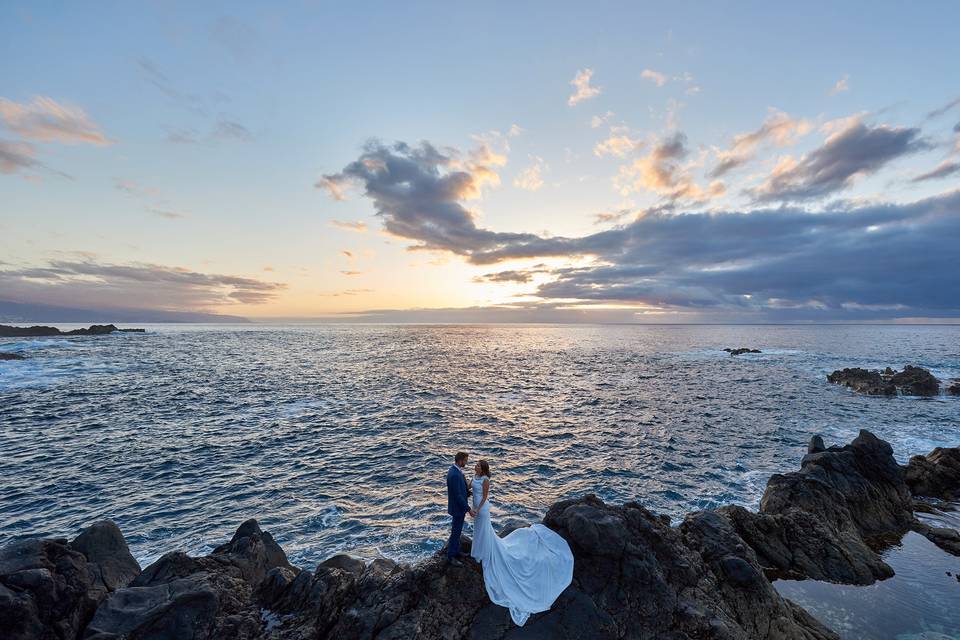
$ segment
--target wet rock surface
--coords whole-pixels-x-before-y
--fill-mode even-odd
[[[743,347],[739,348],[726,348],[722,350],[726,352],[733,356],[745,354],[763,353],[758,349]]]
[[[771,476],[758,513],[734,505],[688,514],[678,526],[634,502],[614,507],[591,495],[553,504],[542,521],[568,541],[575,558],[573,581],[549,611],[532,616],[524,627],[515,627],[505,609],[491,604],[484,589],[481,567],[468,558],[459,566],[448,566],[442,553],[410,566],[379,558],[369,563],[344,555],[333,556],[311,571],[290,566],[282,547],[252,519],[242,524],[232,539],[201,558],[172,551],[141,572],[114,523],[94,523],[74,539],[21,540],[0,549],[0,627],[10,639],[40,638],[110,640],[160,638],[213,639],[401,638],[486,639],[555,638],[610,638],[823,639],[839,637],[796,604],[781,596],[770,582],[777,578],[811,578],[845,584],[868,584],[894,573],[874,550],[874,541],[914,529],[949,551],[960,554],[960,533],[920,522],[912,514],[917,496],[955,496],[960,489],[960,449],[939,449],[899,467],[888,444],[865,430],[849,445],[826,447],[821,438],[812,439],[798,471]]]
[[[934,396],[940,394],[940,380],[927,370],[916,366],[906,365],[903,370],[898,372],[887,366],[883,371],[858,368],[847,368],[835,371],[827,376],[829,382],[842,385],[864,394],[888,396],[899,394],[914,396]],[[951,392],[951,386],[947,386],[944,391],[949,394],[955,395],[960,394],[960,384],[958,384],[956,393]]]
[[[6,352],[0,352],[0,361],[25,360],[26,358],[22,355],[18,353]]]

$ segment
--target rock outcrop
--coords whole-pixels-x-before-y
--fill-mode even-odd
[[[935,498],[945,500],[960,500],[960,448],[938,448],[926,455],[913,456],[904,470],[905,481],[915,496]]]
[[[832,383],[841,385],[863,394],[887,396],[896,394],[896,388],[889,382],[889,378],[877,371],[860,368],[847,368],[835,371],[827,376],[827,380]]]
[[[106,325],[91,325],[90,327],[66,331],[62,331],[56,327],[44,326],[18,327],[14,326],[0,325],[0,337],[38,337],[92,335],[104,335],[116,332],[144,333],[145,329],[121,329],[112,324]]]
[[[19,540],[0,550],[0,625],[4,639],[141,640],[160,638],[267,640],[424,638],[486,640],[605,638],[824,640],[839,637],[800,607],[779,594],[770,581],[779,578],[812,578],[848,584],[867,584],[894,574],[875,551],[874,541],[916,530],[946,549],[960,555],[960,533],[926,525],[913,518],[914,499],[919,496],[950,498],[960,492],[960,449],[938,449],[901,467],[895,462],[890,445],[864,430],[848,446],[826,447],[819,436],[812,439],[798,471],[771,476],[758,513],[734,505],[688,514],[677,527],[635,502],[614,507],[591,495],[553,504],[542,521],[567,540],[575,557],[573,581],[549,611],[533,616],[522,629],[513,625],[508,612],[487,599],[480,566],[470,559],[461,566],[448,566],[442,553],[409,566],[381,558],[369,563],[344,555],[332,556],[311,572],[291,566],[279,544],[252,519],[242,524],[231,540],[203,558],[170,552],[141,572],[114,523],[98,522],[72,540]]]
[[[726,348],[722,350],[726,352],[733,356],[751,353],[762,353],[760,350],[751,348],[742,347],[740,348]]]
[[[87,529],[72,542],[62,539],[32,539],[13,542],[0,550],[0,625],[4,640],[29,640],[44,639],[73,640],[79,637],[99,605],[111,592],[126,586],[141,570],[130,553],[120,530],[111,522],[100,522]]]
[[[0,352],[0,361],[25,360],[26,358],[22,355],[17,353],[9,352]]]
[[[887,366],[883,371],[855,368],[847,368],[835,371],[827,376],[829,382],[842,385],[864,394],[871,395],[891,396],[900,393],[904,395],[919,396],[934,396],[940,394],[940,381],[927,370],[907,364],[902,371],[898,372]],[[951,393],[949,386],[946,393]],[[960,395],[960,387],[956,392]]]

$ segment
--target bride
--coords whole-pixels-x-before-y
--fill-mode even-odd
[[[540,524],[518,529],[501,539],[494,531],[490,517],[490,469],[487,460],[480,460],[475,467],[475,476],[472,483],[473,509],[475,517],[471,556],[481,563],[486,591],[491,601],[498,605],[509,608],[512,619],[519,626],[523,626],[531,614],[548,610],[556,599],[571,582],[573,570],[573,557],[567,542],[552,530]]]

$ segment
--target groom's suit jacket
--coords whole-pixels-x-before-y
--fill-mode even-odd
[[[469,509],[467,499],[467,485],[465,476],[456,465],[452,465],[448,471],[447,476],[448,514],[457,517],[464,515]]]

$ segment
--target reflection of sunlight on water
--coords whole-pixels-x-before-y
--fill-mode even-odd
[[[899,543],[881,554],[896,573],[895,577],[867,586],[839,585],[815,581],[778,581],[774,584],[781,594],[799,604],[847,640],[943,640],[960,637],[960,559],[941,550],[919,534],[908,532]],[[955,512],[937,512],[931,515],[917,514],[931,525],[960,528],[960,516]]]

